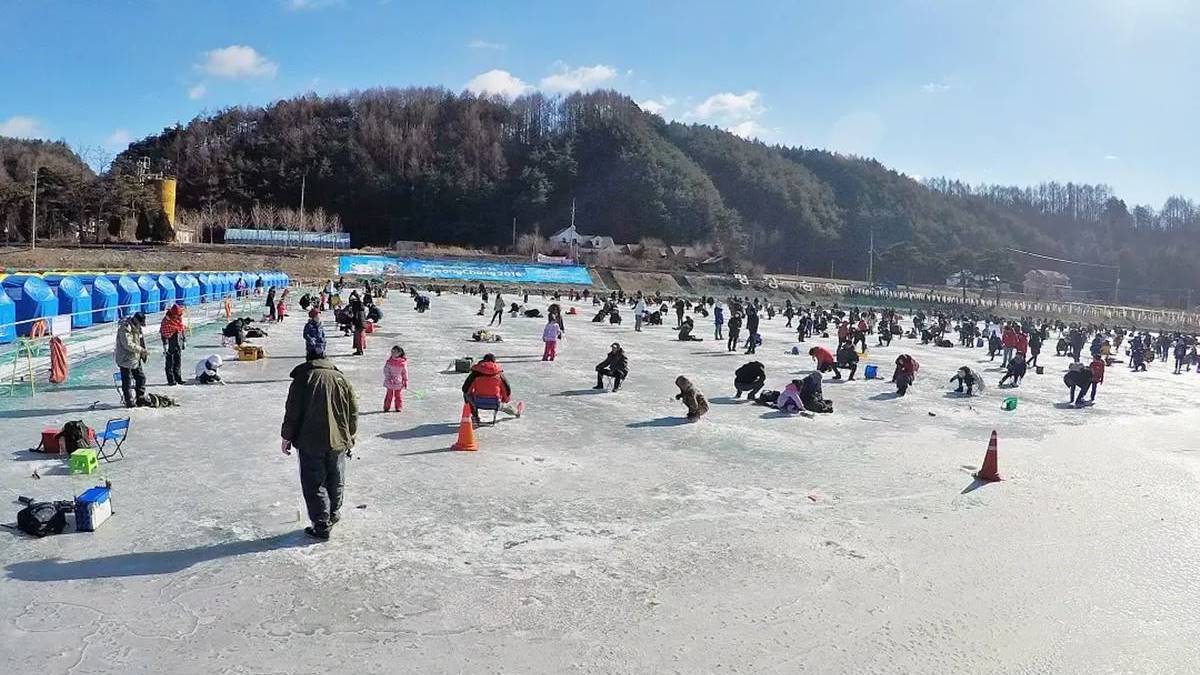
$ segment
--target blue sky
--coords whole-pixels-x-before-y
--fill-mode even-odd
[[[626,2],[406,2],[402,0],[114,0],[91,2],[7,0],[0,11],[5,28],[5,66],[0,72],[0,134],[63,139],[75,146],[115,153],[128,141],[203,113],[238,104],[260,104],[309,91],[326,93],[377,86],[442,85],[457,91],[469,86],[510,95],[539,88],[552,93],[594,87],[616,88],[671,119],[712,123],[762,140],[873,156],[908,174],[1020,185],[1049,180],[1110,183],[1128,202],[1160,205],[1169,194],[1200,196],[1200,3],[1193,0],[849,0],[822,2]]]

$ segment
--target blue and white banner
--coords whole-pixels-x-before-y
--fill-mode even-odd
[[[519,283],[545,283],[575,285],[592,285],[592,280],[586,268],[576,265],[518,263],[448,260],[429,260],[369,255],[346,255],[339,257],[338,273],[342,275],[413,277],[434,279],[488,281]]]

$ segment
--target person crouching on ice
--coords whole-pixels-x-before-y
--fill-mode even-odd
[[[213,354],[209,356],[197,363],[194,370],[196,382],[201,385],[218,384],[225,384],[219,374],[219,370],[223,364],[222,356]]]
[[[675,383],[681,392],[675,396],[676,400],[682,400],[688,411],[686,419],[690,422],[695,422],[708,412],[708,404],[704,395],[685,377],[681,375],[676,378]]]
[[[963,366],[958,369],[955,376],[951,378],[950,383],[958,382],[956,393],[964,393],[965,386],[965,393],[969,396],[973,395],[974,388],[978,387],[983,391],[984,385],[982,378],[969,367]]]
[[[822,374],[818,371],[810,374],[804,378],[792,380],[779,395],[775,407],[784,412],[798,413],[806,411],[817,413],[833,413],[832,404],[823,398]]]
[[[1017,352],[1012,355],[1007,364],[1006,369],[1006,373],[1000,381],[999,386],[1003,387],[1007,381],[1012,380],[1012,387],[1019,387],[1022,379],[1025,375],[1027,371],[1027,366],[1024,355],[1020,352]]]
[[[766,377],[764,365],[756,360],[745,364],[737,369],[734,374],[735,399],[740,399],[743,393],[748,392],[747,399],[753,400],[764,385]]]
[[[896,366],[892,380],[895,384],[897,388],[897,395],[902,397],[906,395],[907,390],[913,383],[916,375],[919,369],[919,364],[909,355],[903,354],[898,356],[895,362]]]

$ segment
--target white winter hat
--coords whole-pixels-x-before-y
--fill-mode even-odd
[[[214,370],[220,368],[223,364],[223,358],[219,355],[211,355],[207,360],[208,366]]]

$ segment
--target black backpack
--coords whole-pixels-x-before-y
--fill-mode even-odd
[[[82,421],[77,420],[67,422],[60,431],[58,435],[60,446],[64,448],[66,453],[70,453],[81,448],[88,448],[92,447],[91,436],[92,438],[91,429],[85,425]]]
[[[47,535],[62,533],[67,523],[64,510],[54,503],[48,502],[37,502],[29,505],[19,511],[17,517],[18,529],[35,537],[43,537]]]

